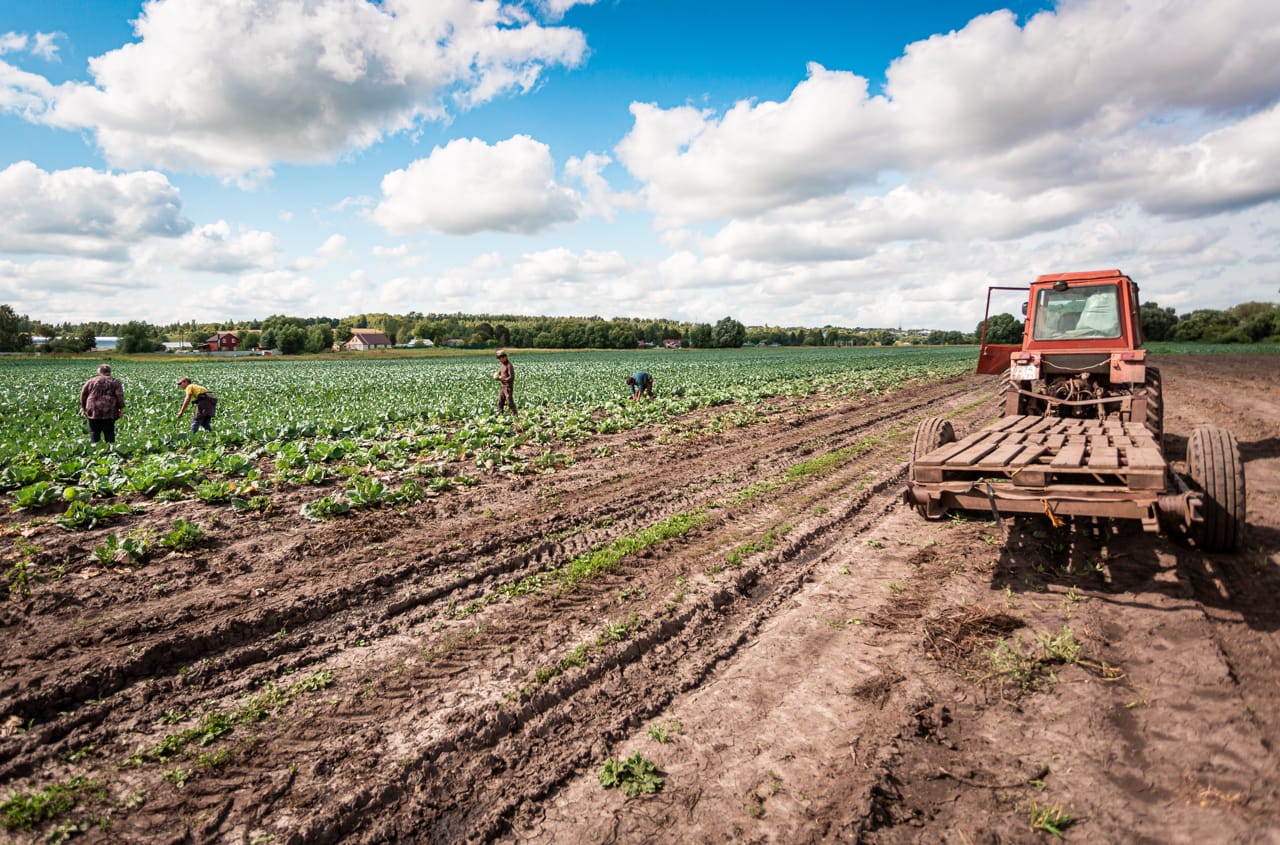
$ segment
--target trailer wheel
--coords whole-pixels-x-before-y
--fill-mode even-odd
[[[1192,536],[1197,545],[1205,551],[1230,551],[1238,548],[1242,540],[1245,526],[1246,500],[1245,474],[1236,439],[1230,431],[1214,427],[1201,427],[1194,430],[1188,443],[1187,461],[1190,477],[1204,493],[1203,522],[1194,525]]]
[[[919,458],[948,443],[955,442],[956,438],[953,426],[949,420],[934,417],[925,419],[918,424],[913,440],[910,473],[911,480],[915,480],[915,465]],[[929,504],[919,504],[915,507],[921,515],[928,519],[939,519],[947,512],[934,501]]]
[[[1147,399],[1147,409],[1145,423],[1147,427],[1152,433],[1157,443],[1161,443],[1163,432],[1163,408],[1161,375],[1158,369],[1154,367],[1147,367],[1145,384],[1135,392]]]

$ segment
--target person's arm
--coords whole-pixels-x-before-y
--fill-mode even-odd
[[[177,415],[178,418],[181,418],[185,412],[187,408],[191,398],[189,393],[184,394],[184,399],[180,409]]]
[[[114,389],[117,407],[116,419],[122,418],[125,408],[125,404],[123,388],[121,383],[117,380],[114,385]]]
[[[86,410],[89,387],[89,382],[85,382],[80,393],[80,412],[83,417],[86,413]]]

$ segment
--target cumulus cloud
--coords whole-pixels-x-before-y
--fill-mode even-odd
[[[596,215],[608,221],[614,220],[617,209],[634,209],[642,206],[642,198],[634,192],[615,192],[601,172],[613,162],[610,156],[593,153],[588,153],[581,157],[571,157],[566,161],[564,171],[566,176],[578,180],[583,186],[585,194],[582,204],[583,215]]]
[[[279,250],[278,239],[271,233],[253,230],[233,232],[231,225],[224,221],[195,227],[178,241],[172,259],[176,266],[188,270],[221,273],[235,273],[271,266]]]
[[[1000,238],[1058,226],[1067,220],[1136,202],[1159,215],[1188,215],[1242,207],[1279,198],[1276,100],[1280,87],[1280,32],[1267,5],[1243,0],[1208,5],[1176,0],[1136,0],[1121,6],[1102,0],[1078,0],[1036,15],[1022,27],[1007,10],[977,17],[961,30],[912,44],[888,69],[883,93],[872,96],[865,78],[811,64],[807,77],[781,102],[741,101],[722,114],[688,107],[633,103],[634,128],[615,148],[621,162],[644,184],[644,197],[662,226],[674,227],[733,218],[756,220],[756,228],[776,226],[784,254],[858,252],[862,240],[847,231],[901,228],[905,237],[929,237],[945,231]],[[832,197],[845,200],[838,233],[823,225],[798,226],[787,215]],[[895,197],[883,185],[897,182],[910,188]],[[913,198],[928,200],[904,218]],[[890,220],[864,220],[888,210]]]
[[[558,223],[574,220],[580,212],[581,202],[577,193],[557,182],[549,147],[522,134],[492,145],[478,139],[458,139],[403,168],[387,174],[381,182],[383,197],[371,217],[393,235],[429,231],[455,235],[464,235],[487,231],[526,234],[541,232]]]
[[[203,288],[188,297],[187,306],[202,313],[247,314],[268,314],[281,313],[302,314],[315,312],[315,296],[322,288],[313,278],[286,270],[275,270],[257,273],[245,273],[233,283],[218,284]]]
[[[82,167],[48,173],[29,161],[20,161],[0,171],[0,219],[7,221],[0,228],[0,251],[16,253],[59,253],[120,260],[126,256],[130,247],[151,238],[175,238],[189,231],[193,224],[182,216],[179,192],[162,173],[150,171],[113,174]]]
[[[347,245],[347,239],[344,235],[338,234],[333,234],[324,241],[317,250],[317,254],[329,259],[340,259],[348,257],[351,255]]]
[[[91,81],[56,85],[0,62],[0,106],[49,125],[93,132],[111,165],[124,168],[149,167],[206,172],[230,177],[266,172],[276,162],[310,163],[334,160],[345,151],[364,149],[387,135],[445,115],[450,106],[471,107],[508,92],[530,90],[549,66],[576,66],[585,54],[585,38],[575,29],[539,25],[517,6],[498,2],[390,0],[306,0],[284,3],[273,0],[148,0],[134,25],[138,40],[90,60]]]

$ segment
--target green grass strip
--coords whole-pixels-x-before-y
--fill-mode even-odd
[[[636,533],[616,540],[607,547],[583,554],[575,558],[559,572],[559,579],[564,589],[571,590],[584,581],[615,569],[624,557],[638,553],[651,546],[686,534],[705,523],[709,517],[704,511],[696,511],[677,514]]]
[[[42,790],[31,792],[12,791],[0,805],[0,821],[6,829],[29,831],[38,825],[70,810],[77,804],[79,794],[85,790],[93,787],[93,783],[82,776],[76,776],[65,782],[51,785]]]
[[[850,446],[838,449],[833,451],[788,467],[783,473],[783,481],[791,483],[826,474],[855,454],[855,447]]]

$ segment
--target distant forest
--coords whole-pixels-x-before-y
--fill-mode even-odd
[[[746,344],[792,346],[955,345],[976,343],[983,326],[979,322],[974,332],[829,326],[816,327],[746,326],[728,315],[714,324],[657,319],[499,315],[370,313],[340,318],[274,315],[262,320],[152,324],[135,320],[124,324],[101,322],[51,324],[17,314],[10,305],[0,303],[0,352],[82,352],[94,348],[96,336],[118,337],[117,351],[127,353],[160,351],[165,341],[198,344],[217,331],[234,331],[240,336],[241,348],[274,348],[285,354],[320,353],[348,340],[354,327],[382,330],[394,344],[404,346],[429,340],[434,346],[570,349],[582,348],[623,349],[670,344],[701,348],[731,348]],[[1280,342],[1280,304],[1248,302],[1223,310],[1200,309],[1182,316],[1151,301],[1141,306],[1146,340],[1221,343]],[[1019,343],[1023,323],[1009,313],[992,316],[987,338],[994,342]],[[32,338],[42,339],[33,347]]]

